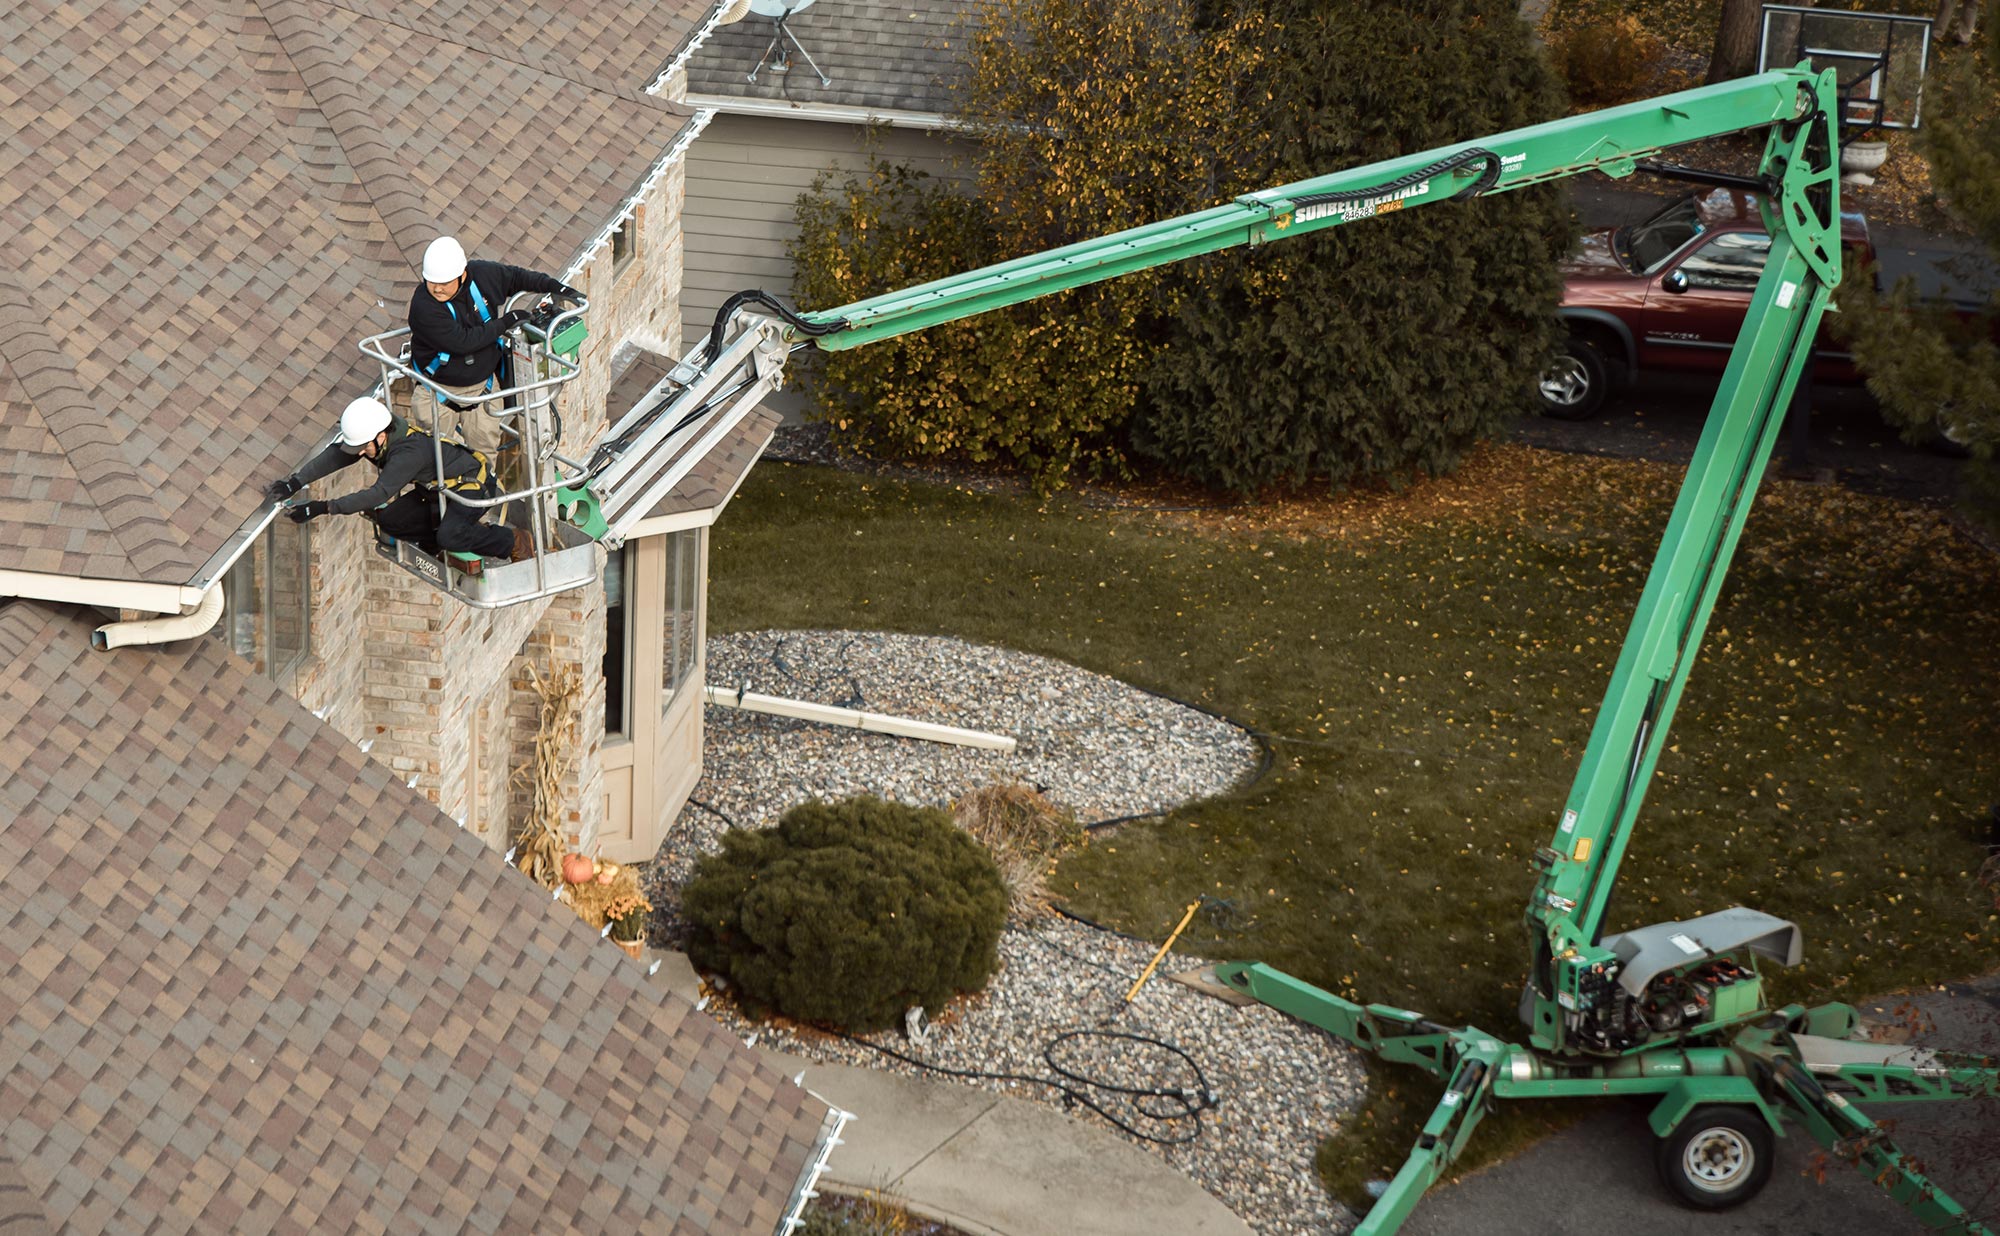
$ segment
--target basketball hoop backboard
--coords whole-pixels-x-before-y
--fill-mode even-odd
[[[1922,81],[1926,72],[1932,19],[1899,15],[1852,12],[1775,4],[1763,4],[1757,69],[1787,68],[1807,60],[1815,70],[1835,70],[1843,103],[1843,124],[1859,129],[1915,129],[1919,125]]]

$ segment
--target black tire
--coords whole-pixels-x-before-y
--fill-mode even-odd
[[[1772,1174],[1776,1142],[1767,1121],[1756,1110],[1743,1106],[1712,1104],[1695,1108],[1671,1134],[1656,1144],[1656,1165],[1667,1188],[1684,1204],[1700,1210],[1720,1210],[1740,1205],[1760,1192]]]
[[[1609,383],[1607,364],[1594,344],[1571,336],[1540,374],[1537,384],[1538,399],[1544,415],[1554,419],[1581,421],[1597,415],[1608,393]]]

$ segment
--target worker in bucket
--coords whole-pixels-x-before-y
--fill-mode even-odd
[[[391,538],[408,541],[433,554],[444,551],[521,561],[533,556],[532,538],[526,530],[485,524],[480,519],[488,509],[445,500],[440,518],[438,454],[432,436],[397,417],[378,399],[363,396],[350,402],[342,413],[336,441],[294,473],[269,485],[266,495],[281,502],[309,484],[365,458],[379,473],[373,486],[337,498],[296,503],[285,508],[287,517],[299,524],[324,515],[365,513]],[[489,498],[497,493],[488,455],[447,441],[442,444],[443,486],[471,497]]]
[[[579,302],[581,293],[546,274],[495,262],[469,261],[457,239],[445,235],[429,243],[422,261],[422,283],[413,293],[409,311],[412,366],[447,393],[436,395],[454,414],[461,441],[495,460],[500,449],[511,444],[497,415],[502,411],[493,401],[473,402],[511,385],[504,335],[529,318],[528,310],[500,311],[509,297],[525,292],[538,292]]]

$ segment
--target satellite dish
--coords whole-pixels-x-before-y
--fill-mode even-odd
[[[788,73],[791,66],[786,43],[797,49],[820,80],[823,86],[831,84],[831,80],[817,65],[787,25],[788,18],[808,7],[814,0],[748,0],[749,12],[773,21],[773,36],[757,66],[746,79],[754,85],[760,72],[768,66],[775,73]]]

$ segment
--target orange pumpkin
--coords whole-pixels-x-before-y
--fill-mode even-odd
[[[572,853],[564,856],[561,867],[564,880],[569,883],[578,884],[589,882],[595,874],[595,865],[592,859],[579,853]]]
[[[615,863],[607,862],[599,865],[595,877],[596,882],[601,885],[610,885],[616,878],[621,868]]]

